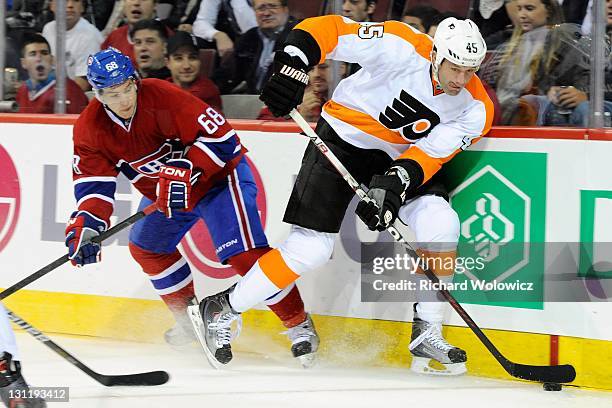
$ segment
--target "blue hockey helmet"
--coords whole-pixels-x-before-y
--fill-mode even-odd
[[[118,85],[130,79],[137,79],[138,77],[130,58],[125,55],[113,47],[109,47],[88,57],[87,66],[87,79],[94,90],[98,90]]]

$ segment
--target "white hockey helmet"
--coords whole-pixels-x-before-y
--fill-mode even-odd
[[[478,68],[484,59],[487,51],[486,44],[476,24],[469,19],[461,20],[453,17],[449,17],[440,22],[435,33],[433,41],[434,48],[436,52],[436,59],[432,60],[434,77],[438,82],[438,69],[443,60],[446,59],[455,64],[461,66]]]

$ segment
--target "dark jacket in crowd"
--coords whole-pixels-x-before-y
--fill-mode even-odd
[[[578,24],[582,24],[587,12],[589,0],[565,0],[561,6],[563,11],[564,18],[564,22]]]
[[[571,24],[561,24],[548,33],[544,48],[548,49],[556,43],[555,57],[551,65],[550,69],[546,69],[544,61],[540,63],[535,82],[541,94],[546,94],[551,86],[572,86],[584,92],[589,93],[590,75],[589,45],[590,43],[586,37],[582,37],[579,31],[579,26]],[[555,36],[563,39],[560,41],[555,40]]]
[[[153,70],[148,71],[146,77],[147,78],[153,78],[165,80],[171,77],[171,71],[165,66],[164,66],[159,69]]]
[[[201,0],[198,0],[194,7],[190,10],[188,15],[185,16],[185,14],[189,1],[190,0],[175,0],[172,10],[166,22],[171,28],[175,30],[181,24],[193,24],[197,16],[200,6]],[[186,17],[184,21],[181,21],[184,16]]]
[[[263,47],[263,42],[260,37],[259,29],[255,27],[245,33],[236,41],[233,58],[222,63],[216,71],[213,79],[219,88],[222,94],[228,93],[243,81],[247,82],[247,93],[252,94],[257,94],[261,91],[257,87],[257,69],[262,51]],[[274,47],[274,51],[281,50],[288,34],[299,21],[290,18],[282,31],[277,36]],[[267,81],[272,74],[273,70],[273,64],[270,64],[263,84]]]

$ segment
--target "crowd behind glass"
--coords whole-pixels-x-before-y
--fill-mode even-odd
[[[487,57],[478,73],[496,107],[495,125],[534,126],[610,127],[612,107],[610,49],[612,30],[612,0],[316,0],[308,1],[268,0],[63,0],[11,0],[0,0],[5,3],[3,101],[0,110],[16,109],[22,113],[58,113],[79,113],[93,96],[86,74],[88,56],[112,45],[132,59],[141,77],[167,80],[195,95],[232,118],[277,120],[257,98],[271,71],[273,56],[291,29],[303,18],[323,14],[340,14],[355,21],[372,22],[394,19],[400,20],[433,37],[438,23],[448,16],[473,19],[480,28],[488,47]],[[299,110],[308,121],[316,121],[338,80],[359,70],[359,65],[325,61],[310,71],[310,82]],[[65,18],[56,18],[57,8],[65,8]],[[57,56],[57,48],[66,51]]]

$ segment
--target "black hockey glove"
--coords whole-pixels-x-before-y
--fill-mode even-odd
[[[370,184],[368,195],[369,200],[362,200],[357,204],[356,213],[371,231],[382,231],[394,223],[400,208],[403,204],[405,200],[407,191],[410,184],[410,179],[406,171],[400,167],[392,167],[383,175],[374,175]]]
[[[273,75],[263,89],[260,98],[268,107],[274,116],[280,117],[288,115],[292,109],[296,108],[302,101],[305,89],[308,83],[307,65],[298,57],[293,57],[283,51],[276,51],[274,59]]]

